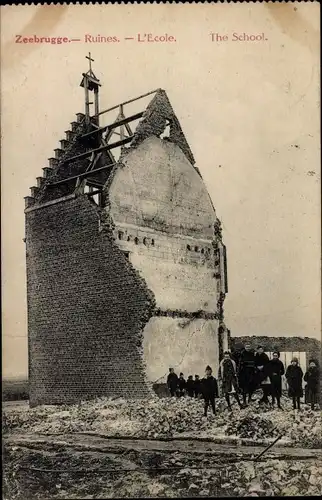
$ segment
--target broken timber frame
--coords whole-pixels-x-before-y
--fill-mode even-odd
[[[123,145],[128,143],[131,142],[134,136],[130,136],[132,137],[127,137],[124,139],[111,144],[108,144],[100,147],[75,156],[62,161],[62,164],[65,164],[70,163],[77,160],[84,159],[92,155],[93,153],[96,154],[100,152],[105,150],[109,150]]]
[[[85,139],[101,132],[108,131],[109,132],[115,128],[129,123],[130,122],[140,118],[143,116],[144,112],[141,112],[126,118],[125,116],[122,120],[118,120],[111,124],[103,127],[97,128],[96,129],[81,136],[80,139]]]
[[[54,187],[60,185],[61,185],[70,181],[79,179],[89,177],[94,174],[111,168],[115,166],[116,164],[115,162],[114,164],[110,164],[93,170],[90,170],[86,172],[70,177],[66,178],[56,182],[48,184],[47,188],[48,187]]]
[[[162,90],[159,88],[132,99],[123,102],[105,110],[98,112],[98,106],[95,106],[95,114],[92,118],[98,119],[99,116],[119,108],[120,112],[116,121],[109,125],[101,127],[97,126],[90,132],[84,134],[79,137],[80,140],[89,138],[106,131],[108,139],[109,140],[113,134],[115,129],[119,127],[121,128],[121,133],[119,134],[122,139],[109,145],[101,135],[101,143],[104,142],[100,147],[86,151],[86,152],[61,161],[62,165],[71,163],[78,160],[82,160],[92,156],[92,159],[86,171],[77,175],[66,178],[56,182],[49,183],[46,187],[55,187],[69,182],[74,180],[79,181],[99,172],[110,169],[117,164],[113,163],[93,170],[97,159],[97,155],[104,151],[109,151],[115,148],[125,145],[132,141],[134,135],[130,128],[129,123],[141,118],[144,115],[145,111],[139,112],[128,117],[125,117],[123,113],[123,107],[128,104],[132,103]],[[129,136],[124,136],[124,125]],[[83,75],[84,79],[86,76],[84,73]],[[87,99],[86,104],[89,104]],[[88,194],[93,195],[93,193],[89,193]],[[94,193],[98,194],[99,191]]]
[[[138,100],[146,97],[157,92],[162,90],[163,89],[159,88],[155,90],[142,95],[127,101],[125,101],[112,107],[102,111],[97,114],[100,115],[101,115],[114,110],[120,107],[120,106],[124,106],[128,104],[132,103]]]

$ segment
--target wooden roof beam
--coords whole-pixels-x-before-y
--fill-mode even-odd
[[[101,172],[105,170],[110,169],[116,165],[116,162],[115,164],[111,164],[83,173],[67,178],[61,180],[53,183],[48,184],[47,187],[56,187],[56,186],[64,184],[73,180],[77,180],[79,178],[84,178],[89,177],[94,174]]]
[[[64,164],[70,163],[78,160],[85,159],[91,156],[93,152],[95,154],[96,154],[102,151],[114,149],[115,148],[126,144],[132,141],[132,140],[134,136],[133,135],[130,137],[128,137],[124,139],[111,144],[108,144],[81,154],[67,159],[62,161],[61,163]]]
[[[145,112],[139,112],[141,113],[136,113],[136,114],[126,118],[124,118],[106,126],[98,128],[88,133],[82,135],[80,138],[81,139],[89,137],[104,131],[108,129],[110,131],[122,125],[128,124],[129,123],[142,117],[144,113]]]
[[[157,89],[127,101],[125,101],[116,105],[112,107],[102,111],[99,114],[98,112],[98,116],[114,110],[120,107],[120,106],[124,106],[131,103],[148,96],[161,90],[163,89],[159,88]],[[92,116],[95,117],[95,116],[96,115]]]

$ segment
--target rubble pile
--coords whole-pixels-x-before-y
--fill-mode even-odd
[[[202,431],[210,428],[213,422],[211,418],[208,420],[203,417],[203,408],[202,401],[189,398],[182,398],[178,399],[172,398],[166,398],[160,403],[160,399],[152,400],[146,404],[146,402],[129,410],[133,418],[138,419],[142,422],[141,434],[146,437],[160,438],[173,437],[178,434],[187,432]]]
[[[289,421],[287,432],[290,439],[294,445],[310,448],[322,448],[322,437],[321,412],[314,412],[310,409],[306,409],[300,413],[293,413],[292,417]]]
[[[201,463],[199,468],[183,467],[175,474],[178,487],[177,494],[185,497],[187,493],[193,496],[231,496],[235,497],[262,496],[295,496],[320,495],[322,491],[322,461],[303,461],[267,460],[256,463],[241,460],[233,464],[222,464],[222,467],[215,464],[208,464],[204,469]],[[173,476],[166,474],[160,476],[160,479],[171,485]]]
[[[232,437],[259,440],[268,440],[282,434],[284,439],[291,445],[303,447],[320,448],[322,443],[321,412],[304,407],[301,412],[293,411],[288,400],[283,401],[284,411],[268,408],[264,411],[255,400],[248,408],[240,410],[235,404],[232,412],[228,412],[225,402],[219,398],[216,404],[218,411],[215,417],[210,410],[207,417],[203,417],[203,401],[192,398],[161,398],[156,397],[149,400],[101,399],[70,406],[47,406],[31,409],[26,408],[22,410],[4,409],[3,416],[3,433],[18,431],[22,432],[49,433],[98,432],[111,436],[122,436],[146,438],[197,437],[228,439]]]
[[[242,438],[262,439],[275,437],[280,434],[280,429],[273,423],[271,419],[263,417],[259,415],[251,415],[241,416],[238,415],[233,417],[226,429],[226,435],[235,435]]]

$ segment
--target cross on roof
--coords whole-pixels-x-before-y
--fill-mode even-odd
[[[91,58],[91,54],[89,51],[89,55],[85,57],[89,60],[89,71],[92,72],[91,62],[94,62],[94,59]]]

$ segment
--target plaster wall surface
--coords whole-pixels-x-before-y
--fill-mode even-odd
[[[214,320],[195,319],[191,320],[183,318],[152,317],[146,325],[144,329],[143,345],[144,359],[147,369],[147,379],[151,382],[156,382],[160,383],[165,382],[168,374],[169,367],[173,367],[177,373],[183,372],[185,376],[198,374],[204,376],[205,367],[209,364],[212,368],[216,377],[219,365],[219,357],[217,335],[218,322]]]
[[[111,214],[116,223],[125,222],[166,231],[168,235],[181,234],[204,238],[210,240],[213,236],[213,226],[216,215],[206,188],[201,178],[178,146],[168,141],[152,136],[147,138],[135,149],[128,152],[123,159],[124,167],[118,170],[110,187],[109,196],[111,207]]]
[[[201,310],[212,313],[217,312],[218,282],[215,276],[216,270],[213,243],[214,232],[213,227],[216,215],[203,181],[177,145],[155,137],[149,137],[134,150],[129,152],[124,158],[124,166],[118,169],[109,190],[110,212],[116,227],[114,236],[118,247],[129,253],[129,259],[145,280],[149,288],[154,291],[157,307],[164,309],[179,309],[191,312]]]

